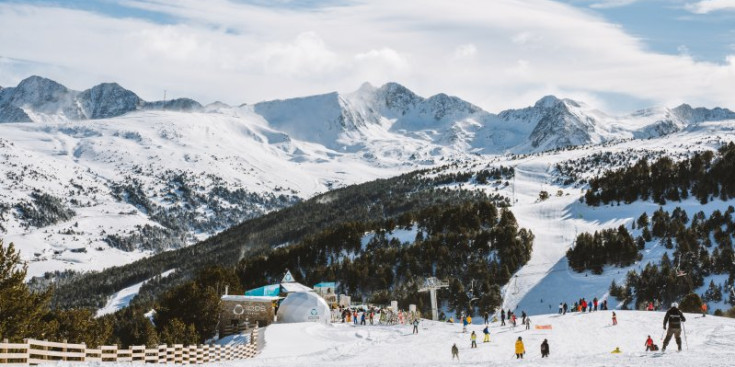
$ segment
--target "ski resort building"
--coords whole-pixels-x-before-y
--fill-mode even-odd
[[[330,322],[330,305],[337,306],[337,296],[334,291],[336,283],[332,282],[320,283],[311,288],[295,281],[288,269],[280,283],[268,285],[246,291],[244,295],[225,295],[221,298],[219,331],[221,336],[241,332],[254,325],[265,326],[277,321],[281,323],[304,322]]]

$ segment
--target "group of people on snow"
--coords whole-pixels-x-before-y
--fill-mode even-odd
[[[593,300],[589,301],[584,298],[581,298],[573,304],[571,310],[566,302],[560,302],[558,312],[559,314],[564,315],[568,312],[592,312],[600,310],[608,310],[608,306],[607,299],[601,301],[596,297],[594,297]]]
[[[663,327],[666,333],[661,351],[665,351],[673,336],[675,340],[680,352],[682,348],[681,334],[682,332],[682,322],[687,321],[684,315],[678,308],[678,303],[674,302],[666,313],[663,322]],[[518,337],[515,343],[515,353],[516,359],[522,359],[526,353],[525,347],[522,337]],[[510,310],[501,310],[501,326],[505,325],[506,314],[508,318],[515,326],[515,314]],[[541,358],[547,358],[550,353],[550,347],[547,339],[544,339],[540,346]],[[645,342],[646,351],[655,351],[659,350],[658,345],[656,345],[649,334]],[[605,301],[602,306],[595,301],[589,302],[586,308],[589,308],[589,304],[593,305],[591,311],[608,308]],[[472,331],[470,336],[471,346],[472,349],[477,348],[477,335],[475,331]],[[483,341],[485,343],[490,342],[490,335],[488,323],[487,322],[483,330],[485,337]],[[457,358],[459,361],[459,349],[455,343],[451,349],[452,355],[452,359]],[[530,318],[522,311],[522,322],[530,329]],[[463,317],[463,325],[465,329],[471,322],[471,317]],[[617,317],[615,312],[612,312],[613,325],[617,325]],[[612,353],[621,353],[620,348],[617,347]],[[583,298],[580,303],[584,304]]]
[[[375,307],[361,308],[343,308],[341,307],[333,310],[333,319],[335,322],[341,319],[341,323],[351,323],[355,325],[375,325],[375,323],[383,325],[401,324],[399,325],[411,324],[421,316],[417,313],[400,310],[396,313],[392,309]]]

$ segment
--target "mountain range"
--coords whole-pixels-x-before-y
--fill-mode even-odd
[[[368,148],[364,142],[396,135],[466,152],[490,154],[508,151],[519,153],[549,150],[568,146],[600,143],[617,139],[657,137],[675,132],[697,123],[735,118],[735,113],[725,108],[693,108],[686,103],[674,108],[651,108],[620,116],[609,115],[579,101],[546,96],[527,108],[506,110],[495,115],[457,97],[439,94],[424,99],[398,83],[389,83],[377,88],[365,82],[355,93],[335,93],[263,102],[240,108],[251,111],[263,118],[272,129],[286,134],[289,138],[322,145],[330,149],[356,151]],[[219,102],[204,107],[196,101],[186,98],[163,101],[147,102],[116,83],[104,83],[80,92],[71,90],[56,82],[39,76],[31,76],[13,87],[0,90],[0,122],[33,122],[91,120],[117,117],[134,111],[161,110],[196,112],[235,109]]]
[[[441,94],[425,98],[394,82],[377,87],[364,83],[355,93],[333,93],[237,106],[214,103],[205,106],[188,98],[148,102],[115,83],[103,83],[79,93],[44,77],[33,76],[0,91],[0,176],[0,234],[8,241],[19,245],[32,277],[57,269],[94,270],[130,262],[157,252],[188,246],[241,222],[340,187],[398,175],[421,168],[486,162],[506,153],[535,153],[575,146],[661,137],[694,131],[711,122],[735,119],[734,112],[723,108],[656,107],[620,116],[609,115],[579,101],[547,96],[527,108],[491,113],[457,97]]]

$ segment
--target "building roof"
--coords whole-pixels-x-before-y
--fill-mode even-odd
[[[255,302],[269,302],[275,300],[281,299],[283,297],[273,296],[258,296],[236,295],[223,295],[220,300],[227,301],[231,301],[244,302],[248,301]]]
[[[284,293],[301,292],[313,292],[313,289],[306,286],[300,283],[296,282],[290,282],[288,283],[283,283],[281,284],[281,288]]]

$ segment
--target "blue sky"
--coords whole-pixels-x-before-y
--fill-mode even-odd
[[[99,82],[116,81],[147,98],[158,98],[163,89],[207,102],[219,100],[235,104],[333,91],[350,92],[366,81],[377,84],[395,80],[424,95],[443,92],[459,96],[492,111],[529,105],[547,93],[583,100],[607,110],[624,111],[654,104],[670,105],[683,102],[706,106],[725,105],[735,109],[735,0],[491,0],[346,0],[74,0],[0,0],[0,23],[5,25],[0,37],[0,85],[13,85],[30,74],[42,74],[78,90]]]
[[[670,0],[656,0],[632,1],[624,5],[604,7],[598,6],[606,2],[594,0],[566,0],[565,2],[578,7],[587,8],[602,15],[606,19],[614,23],[620,24],[629,33],[641,38],[646,45],[653,51],[670,54],[674,53],[689,52],[694,59],[723,63],[727,55],[733,53],[735,49],[735,4],[732,11],[719,11],[702,14],[697,14],[687,9],[687,3],[692,5],[693,1]]]

